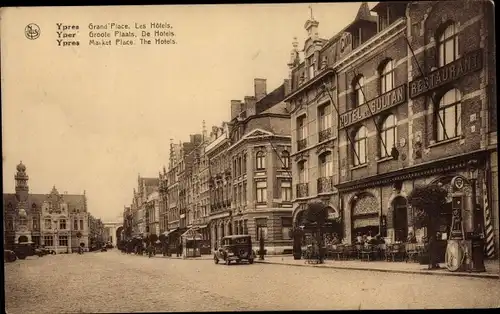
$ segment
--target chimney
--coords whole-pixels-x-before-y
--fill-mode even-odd
[[[231,100],[231,120],[232,120],[238,116],[241,111],[241,101],[239,100]]]
[[[256,101],[258,101],[267,95],[266,86],[266,79],[255,78],[254,81],[254,90]]]
[[[246,117],[248,117],[256,114],[256,104],[257,100],[256,97],[252,96],[245,96],[244,99],[246,110]]]

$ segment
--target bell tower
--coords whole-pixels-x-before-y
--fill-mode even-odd
[[[16,197],[18,201],[19,202],[26,202],[28,198],[29,191],[28,182],[29,178],[27,174],[26,173],[26,167],[21,161],[19,165],[17,165],[16,170],[17,168],[17,172],[15,176],[16,186],[15,185]]]

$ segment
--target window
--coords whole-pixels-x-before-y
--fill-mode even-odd
[[[263,235],[263,239],[266,240],[267,238],[268,231],[267,226],[267,218],[257,218],[256,221],[256,236],[257,240],[260,240],[261,233]]]
[[[242,191],[243,196],[242,194],[243,200],[243,205],[246,205],[246,197],[247,189],[247,185],[246,180],[243,184],[243,193]]]
[[[379,28],[379,32],[383,30],[389,26],[389,16],[388,14],[384,14],[385,12],[384,13],[380,13],[378,14]],[[388,11],[387,13],[389,13]]]
[[[365,164],[367,161],[367,154],[366,150],[367,142],[367,134],[366,127],[362,126],[361,126],[357,132],[354,139],[354,151],[355,153],[353,157],[354,157],[354,166]]]
[[[281,184],[281,198],[283,202],[290,202],[292,199],[292,191],[291,182],[289,181],[282,181]]]
[[[308,181],[308,177],[307,160],[306,162],[305,160],[298,163],[299,177],[299,183],[307,183]]]
[[[318,108],[318,109],[319,131],[328,130],[331,126],[331,105],[328,103]]]
[[[27,221],[26,217],[20,217],[19,220],[19,224],[22,226],[26,226],[28,221]]]
[[[290,155],[288,151],[283,151],[281,155],[282,163],[282,168],[285,169],[289,169],[290,167]]]
[[[309,66],[308,67],[308,76],[309,74],[308,78],[310,79],[314,77],[315,67],[314,59],[311,57],[308,61]]]
[[[54,236],[44,236],[44,245],[47,246],[54,246],[53,237]]]
[[[258,151],[256,155],[256,164],[257,170],[261,170],[265,169],[266,165],[265,164],[265,153],[262,151]]]
[[[282,230],[282,239],[285,240],[291,240],[292,238],[292,218],[290,217],[283,217],[281,218]]]
[[[361,28],[358,29],[352,32],[352,49],[356,49],[357,47],[361,45],[362,41],[362,39],[361,32],[362,32]]]
[[[458,36],[455,24],[453,23],[448,23],[444,25],[444,30],[442,27],[442,31],[438,33],[437,43],[438,51],[438,62],[439,68],[454,61],[459,58],[458,49]]]
[[[267,202],[267,182],[265,181],[257,181],[256,184],[257,203],[263,203]]]
[[[78,221],[76,218],[74,221],[73,228],[74,230],[78,230]]]
[[[44,219],[45,230],[46,229],[52,229],[52,223],[51,219]]]
[[[247,168],[247,155],[246,152],[243,156],[243,164],[242,166],[243,170],[243,174],[246,174]]]
[[[390,156],[392,147],[396,146],[397,127],[396,123],[396,119],[394,115],[389,115],[384,121],[382,125],[381,132],[381,138],[383,142],[380,143],[380,157],[384,158]],[[384,146],[385,143],[385,148]]]
[[[68,246],[68,236],[59,236],[59,246]]]
[[[325,153],[319,156],[320,173],[320,177],[324,178],[325,177],[331,177],[333,174],[333,165],[332,154],[330,153]]]
[[[247,235],[248,233],[247,220],[244,220],[243,223],[243,234]]]
[[[361,76],[356,79],[355,79],[353,83],[354,101],[354,107],[362,105],[365,101],[363,91],[362,89],[364,85],[364,80],[363,76]]]
[[[307,129],[305,121],[306,117],[305,115],[302,116],[297,118],[297,133],[298,139],[299,141],[307,138]]]
[[[460,92],[456,89],[452,89],[443,95],[440,100],[436,118],[437,128],[437,141],[441,141],[459,136],[461,133],[461,96]]]
[[[381,69],[380,74],[380,89],[381,94],[383,94],[393,89],[394,87],[394,74],[393,61],[391,60],[387,60]]]
[[[32,242],[36,245],[40,245],[40,236],[32,236]]]
[[[81,220],[80,221],[80,230],[84,230],[84,223],[83,222],[85,221]]]
[[[59,229],[63,230],[66,229],[66,220],[64,219],[60,219],[59,224]]]
[[[34,230],[38,230],[39,229],[39,225],[38,220],[37,218],[33,218],[32,221],[32,226]]]
[[[14,225],[13,220],[12,218],[8,218],[7,220],[6,218],[6,230],[10,230],[8,231],[14,230]]]

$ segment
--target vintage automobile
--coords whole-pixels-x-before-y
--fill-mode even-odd
[[[7,262],[13,262],[17,260],[17,257],[14,251],[10,250],[4,249],[4,261]]]
[[[14,248],[14,251],[18,259],[26,259],[26,257],[36,255],[40,257],[42,256],[42,252],[40,250],[38,251],[36,250],[33,242],[20,242],[22,243],[17,243]]]
[[[55,251],[46,247],[42,246],[38,249],[40,249],[44,255],[49,255],[47,254],[55,255],[56,253]]]
[[[221,245],[219,249],[215,251],[213,256],[215,264],[219,264],[219,261],[224,261],[225,264],[228,265],[233,261],[239,263],[242,261],[248,261],[249,265],[253,263],[255,257],[255,253],[252,247],[251,235],[233,235],[231,236],[226,236],[221,239]]]

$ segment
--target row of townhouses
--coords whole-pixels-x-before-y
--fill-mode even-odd
[[[466,233],[480,227],[484,232],[488,256],[498,252],[498,186],[495,54],[493,11],[489,2],[480,1],[388,2],[379,2],[370,10],[367,3],[361,4],[355,19],[332,38],[319,38],[319,22],[312,16],[304,23],[307,36],[302,49],[295,39],[289,62],[290,76],[277,88],[268,93],[265,79],[254,79],[255,94],[239,100],[232,100],[230,106],[231,120],[200,134],[192,135],[188,143],[171,144],[169,166],[155,178],[141,178],[131,206],[125,210],[124,218],[132,232],[157,232],[173,239],[193,225],[201,231],[207,246],[215,249],[221,236],[233,234],[249,234],[256,240],[263,234],[268,253],[285,253],[292,248],[292,229],[301,225],[309,201],[323,202],[328,209],[328,218],[341,220],[339,234],[350,243],[358,233],[381,233],[391,241],[404,240],[411,231],[421,238],[426,231],[414,227],[412,210],[406,198],[416,185],[440,183],[450,191],[442,223],[443,233],[451,225],[451,212],[460,212]]]
[[[88,249],[93,246],[97,246],[102,242],[103,224],[101,220],[92,216],[87,207],[87,196],[85,191],[80,195],[70,194],[66,192],[60,193],[54,186],[48,194],[34,194],[29,192],[28,177],[25,165],[21,162],[17,167],[17,172],[15,176],[15,193],[3,193],[4,248],[12,250],[17,243],[26,242],[33,242],[37,245],[43,245],[60,253],[70,253],[81,247]]]

